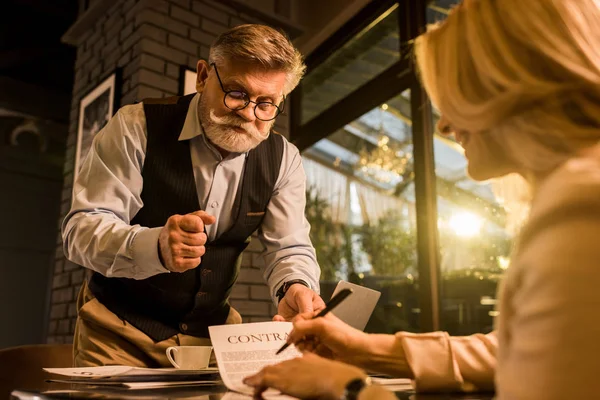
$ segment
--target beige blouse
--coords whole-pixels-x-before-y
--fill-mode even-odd
[[[397,333],[398,338],[415,378],[415,386],[419,391],[492,389],[495,383],[498,399],[520,400],[587,399],[600,398],[600,146],[584,156],[572,159],[553,172],[538,188],[532,205],[530,217],[519,238],[517,248],[499,290],[499,316],[496,321],[496,331],[487,335],[479,334],[467,337],[451,337],[443,332],[424,334]]]

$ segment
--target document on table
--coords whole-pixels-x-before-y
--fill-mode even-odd
[[[173,368],[142,368],[126,366],[101,366],[99,367],[65,368],[43,368],[47,372],[67,377],[70,379],[50,379],[49,382],[76,384],[80,385],[111,388],[124,388],[133,390],[199,386],[212,386],[221,384],[217,368],[208,368],[200,370],[185,370]]]
[[[101,379],[78,379],[74,380],[64,379],[51,379],[47,382],[71,384],[75,383],[81,385],[110,388],[143,389],[169,388],[182,387],[215,386],[215,381],[202,381],[198,380],[184,381],[162,381],[158,382],[146,381],[123,381],[99,378]]]
[[[372,383],[382,386],[391,391],[399,391],[404,390],[404,391],[413,389],[412,379],[398,378],[390,378],[372,377]]]
[[[209,327],[209,331],[214,353],[218,364],[221,377],[227,388],[233,391],[249,395],[253,394],[253,388],[246,385],[242,382],[245,377],[256,373],[266,366],[301,356],[300,352],[292,345],[278,355],[274,354],[286,341],[289,333],[292,329],[292,322],[262,322],[260,323],[233,324],[214,326]],[[278,391],[270,389],[262,396],[269,398],[291,399],[291,397],[281,395]]]
[[[44,368],[45,371],[54,374],[76,378],[100,378],[127,377],[144,377],[188,375],[207,375],[219,372],[217,368],[209,368],[198,370],[187,370],[172,368],[145,368],[114,365],[116,366],[83,367],[75,368]]]

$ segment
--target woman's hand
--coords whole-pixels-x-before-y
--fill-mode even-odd
[[[356,367],[339,362],[328,360],[312,354],[308,354],[304,356],[289,360],[263,368],[260,372],[244,379],[244,383],[255,388],[255,397],[260,398],[262,393],[269,388],[274,388],[288,395],[301,398],[320,399],[340,399],[344,392],[346,385],[352,380],[358,378],[366,378],[365,372]]]
[[[324,317],[313,319],[312,318],[315,313],[305,313],[297,316],[294,320],[294,327],[289,335],[288,342],[293,343],[297,343],[296,347],[303,353],[311,352],[322,356],[354,365],[362,366],[364,361],[370,358],[369,352],[368,339],[369,335],[348,325],[330,313]]]
[[[297,348],[304,353],[315,353],[324,357],[354,365],[371,372],[377,372],[404,378],[412,378],[413,374],[406,360],[401,342],[393,335],[385,334],[367,334],[348,325],[330,313],[323,317],[312,319],[315,313],[305,313],[297,316],[294,320],[294,327],[288,338],[288,342],[295,343]]]

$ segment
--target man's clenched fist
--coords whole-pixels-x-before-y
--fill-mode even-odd
[[[170,217],[165,225],[162,229],[159,236],[159,248],[160,256],[165,268],[174,272],[183,272],[196,267],[200,264],[201,258],[205,252],[205,244],[207,240],[207,236],[204,232],[204,226],[212,224],[216,221],[215,217],[210,215],[203,211],[198,211],[184,215],[174,215]]]

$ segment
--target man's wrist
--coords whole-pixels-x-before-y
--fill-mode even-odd
[[[288,281],[287,281],[282,284],[277,292],[276,291],[276,296],[278,300],[278,302],[282,302],[281,301],[291,286],[295,284],[300,284],[310,288],[309,284],[305,281],[301,279],[293,279]]]
[[[137,271],[136,275],[136,279],[143,279],[161,273],[171,272],[162,264],[159,258],[160,250],[157,244],[160,236],[161,227],[155,228],[142,228],[138,230],[133,238],[131,248],[133,263]]]

